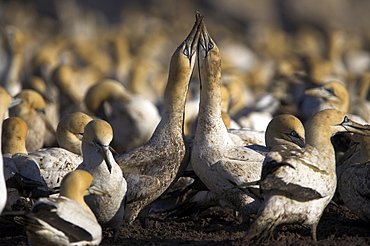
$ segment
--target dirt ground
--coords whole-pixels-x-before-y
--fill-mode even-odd
[[[192,216],[181,218],[168,218],[168,214],[162,213],[150,213],[146,221],[146,228],[143,228],[138,218],[132,225],[122,224],[118,240],[114,242],[110,231],[106,230],[103,231],[104,237],[100,245],[148,245],[152,246],[157,245],[165,246],[184,245],[243,245],[242,240],[249,226],[242,223],[241,218],[231,209],[227,208],[213,207],[202,212],[196,216]],[[370,225],[362,221],[344,205],[340,203],[337,208],[334,204],[329,204],[325,211],[321,220],[317,228],[318,245],[370,245]],[[315,245],[311,239],[309,230],[298,226],[292,226],[283,226],[279,231],[278,238],[267,241],[262,245]],[[0,223],[0,245],[27,245],[27,238],[22,227],[11,224]],[[256,217],[252,216],[252,221]]]

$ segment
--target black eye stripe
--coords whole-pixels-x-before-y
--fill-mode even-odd
[[[331,94],[335,95],[335,91],[334,88],[326,88],[325,90]]]

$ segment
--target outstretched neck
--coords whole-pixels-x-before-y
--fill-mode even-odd
[[[179,65],[174,62],[171,62],[167,85],[164,94],[164,109],[161,121],[157,127],[154,135],[158,134],[169,133],[170,131],[183,132],[184,111],[185,107],[186,96],[188,91],[188,87],[190,79],[192,72],[192,65],[189,70],[183,68]]]
[[[332,156],[333,156],[334,159],[335,153],[334,148],[331,142],[331,138],[333,134],[329,125],[324,122],[320,122],[320,121],[321,120],[312,118],[307,125],[306,134],[306,143],[313,147],[315,147],[320,153],[321,154],[327,156],[327,155]]]
[[[216,61],[212,61],[212,64],[203,63],[201,69],[202,70],[201,77],[201,97],[200,101],[198,118],[199,124],[197,125],[214,128],[214,130],[221,130],[227,131],[225,126],[222,121],[221,104],[222,99],[221,90],[221,61],[220,60]]]

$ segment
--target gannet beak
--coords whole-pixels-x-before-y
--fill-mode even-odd
[[[304,148],[306,146],[305,139],[299,136],[294,137],[288,134],[287,135],[288,137],[291,141],[292,142],[299,146],[299,147]]]
[[[370,125],[364,125],[353,121],[346,116],[345,117],[342,123],[341,123],[336,126],[340,126],[344,128],[345,130],[342,132],[348,132],[355,133],[363,135],[370,136]]]
[[[106,196],[111,197],[111,195],[106,191],[96,186],[92,183],[90,187],[86,190],[84,195],[88,195],[93,194],[102,196]]]
[[[111,173],[112,167],[111,159],[109,158],[111,154],[109,145],[104,145],[100,143],[100,142],[95,139],[93,139],[93,141],[98,148],[100,153],[103,157],[103,160],[104,158],[106,164],[109,171],[109,173]]]
[[[21,103],[22,103],[22,99],[14,97],[12,97],[12,100],[8,107],[8,109],[9,109]]]
[[[325,98],[329,98],[336,95],[332,92],[322,87],[318,87],[316,88],[309,89],[304,92],[304,94],[309,96]]]
[[[190,54],[188,56],[190,60],[192,57],[196,52],[198,44],[199,36],[200,35],[199,30],[200,23],[202,22],[203,18],[203,16],[198,12],[196,12],[196,21],[191,31],[187,37],[184,41],[186,45],[186,48]]]
[[[198,46],[199,48],[199,54],[204,58],[208,55],[208,51],[212,49],[213,48],[213,44],[210,42],[212,39],[209,34],[203,21],[202,21],[200,25],[201,32],[199,40],[200,45]]]

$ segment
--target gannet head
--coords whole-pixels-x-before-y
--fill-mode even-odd
[[[321,139],[330,139],[330,137],[337,133],[344,132],[348,132],[355,133],[363,135],[370,135],[370,125],[365,125],[355,122],[348,117],[345,113],[339,110],[335,109],[326,109],[319,112],[312,117],[309,121],[306,128],[307,132],[311,132],[306,137],[309,144],[317,142]]]
[[[200,78],[201,88],[206,85],[211,87],[216,86],[221,86],[222,81],[221,78],[221,59],[219,49],[209,34],[203,21],[202,21],[200,25],[201,32],[200,33],[198,49],[198,59]],[[202,83],[202,81],[207,81],[207,83]]]
[[[305,131],[304,127],[302,123],[298,118],[293,115],[289,114],[282,114],[274,117],[270,122],[267,127],[265,135],[265,139],[266,147],[269,149],[276,145],[285,144],[288,142],[296,144],[301,147],[305,147]]]
[[[349,94],[344,84],[338,81],[330,81],[321,86],[306,90],[304,94],[311,96],[321,98],[325,101],[331,103],[333,108],[336,108],[344,112],[347,112],[349,107]]]
[[[81,144],[82,146],[82,139],[85,126],[93,119],[88,115],[84,113],[80,112],[68,114],[62,118],[58,124],[57,129],[57,139],[59,146],[70,151],[79,155],[83,154],[82,153]]]
[[[11,104],[12,100],[12,98],[9,94],[4,87],[0,86],[0,106],[3,108],[1,108],[4,112],[5,113],[7,109]],[[22,101],[17,101],[20,102]]]
[[[25,89],[21,91],[16,97],[22,100],[22,102],[18,105],[21,107],[27,107],[27,109],[32,110],[32,109],[37,111],[40,112],[44,112],[46,104],[44,99],[41,94],[34,90],[30,89]]]
[[[94,147],[102,156],[110,173],[112,168],[111,157],[109,146],[113,138],[113,131],[111,125],[107,122],[103,120],[97,119],[99,120],[93,120],[89,122],[86,126],[84,130],[83,140],[83,144],[87,144]]]
[[[90,87],[85,96],[84,101],[86,106],[89,111],[95,114],[96,114],[99,109],[100,105],[106,100],[110,100],[108,99],[119,95],[123,95],[127,94],[125,87],[118,81],[111,79],[103,79],[96,84]]]
[[[2,142],[2,148],[3,154],[5,153],[13,155],[17,153],[21,153],[28,154],[27,150],[26,149],[26,140],[28,132],[28,127],[25,121],[22,119],[18,117],[10,117],[3,121]]]
[[[28,114],[34,111],[44,122],[47,130],[54,135],[56,135],[55,129],[50,121],[50,120],[45,113],[46,102],[45,101],[42,95],[38,92],[32,89],[24,89],[15,97],[22,100],[21,101],[18,105],[17,105],[11,108],[9,112],[14,116],[20,115],[20,114],[24,113]]]
[[[93,176],[89,172],[82,170],[75,170],[65,175],[61,183],[60,192],[60,196],[63,196],[79,202],[83,201],[83,196],[91,194],[102,195],[109,195],[108,192],[98,187],[93,184]]]
[[[201,33],[199,39],[199,43],[198,47],[199,53],[199,57],[202,62],[210,61],[209,55],[210,56],[212,56],[212,61],[214,62],[219,60],[220,63],[220,59],[221,60],[218,47],[209,34],[203,21],[200,23]]]
[[[199,33],[199,26],[203,18],[198,12],[196,15],[196,21],[191,31],[187,37],[179,46],[172,55],[170,65],[170,72],[169,77],[176,77],[183,78],[184,74],[190,78],[196,59],[195,60],[198,43],[200,31]],[[181,79],[178,80],[181,81]]]

